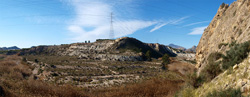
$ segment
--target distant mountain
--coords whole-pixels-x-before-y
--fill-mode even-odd
[[[183,47],[178,45],[172,44],[167,45],[169,46],[176,49],[184,50],[185,51],[187,49]]]
[[[186,52],[195,53],[196,52],[196,48],[198,47],[194,46],[193,47],[186,50]]]
[[[0,46],[0,50],[16,50],[21,49],[16,46],[11,46],[13,47],[3,47],[1,48]]]

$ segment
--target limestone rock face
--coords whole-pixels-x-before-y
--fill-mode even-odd
[[[229,6],[228,4],[222,4],[218,10],[218,11],[214,18],[210,24],[205,30],[201,38],[196,50],[196,57],[197,63],[196,67],[200,69],[198,70],[201,71],[207,63],[207,59],[210,53],[217,52],[221,52],[223,55],[229,48],[229,46],[223,46],[225,45],[219,46],[219,45],[228,43],[229,44],[234,41],[238,42],[236,43],[241,43],[250,40],[250,0],[237,0]]]

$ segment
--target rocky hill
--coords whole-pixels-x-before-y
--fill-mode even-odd
[[[197,63],[196,67],[199,68],[199,73],[208,63],[208,57],[211,53],[215,53],[216,52],[221,53],[225,55],[228,50],[232,47],[228,44],[242,43],[246,41],[250,40],[250,0],[237,0],[230,5],[226,4],[223,3],[219,8],[217,13],[210,24],[205,30],[201,38],[198,47],[197,45],[196,57]]]
[[[21,50],[20,54],[23,55],[28,55],[26,54],[33,55],[49,55],[70,56],[76,56],[80,59],[93,60],[104,60],[123,61],[137,61],[144,60],[146,51],[150,51],[152,54],[152,58],[157,58],[161,57],[165,54],[167,54],[171,56],[176,56],[180,51],[173,49],[170,47],[164,45],[156,44],[150,44],[144,43],[134,38],[125,37],[114,40],[102,39],[100,39],[93,43],[80,43],[68,44],[56,46],[43,46],[33,47],[29,49],[25,49]]]

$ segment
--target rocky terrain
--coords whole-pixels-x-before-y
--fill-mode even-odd
[[[249,67],[250,61],[250,56],[247,56],[249,57],[242,62],[243,63],[237,64],[235,65],[232,70],[228,70],[221,74],[215,78],[209,83],[204,84],[202,87],[198,88],[198,89],[195,93],[196,96],[202,97],[209,93],[209,92],[213,92],[215,90],[219,91],[223,91],[227,89],[232,88],[240,89],[240,90],[245,96],[249,96],[250,94],[249,92],[250,88],[250,79],[249,81],[250,75],[250,65]]]
[[[47,55],[70,56],[75,56],[79,58],[79,59],[90,60],[114,61],[140,61],[145,60],[145,55],[147,51],[151,52],[153,58],[157,58],[161,57],[165,54],[167,54],[171,56],[176,56],[179,54],[186,54],[180,50],[172,48],[171,47],[159,44],[152,44],[144,43],[140,41],[133,38],[125,37],[114,40],[110,40],[100,39],[93,43],[81,43],[67,44],[56,46],[43,46],[33,47],[29,49],[22,49],[20,53],[22,55],[42,55],[40,54]]]
[[[230,48],[228,44],[235,42],[238,43],[242,43],[246,41],[250,40],[250,5],[250,1],[248,0],[238,0],[229,5],[227,4],[222,4],[219,8],[217,13],[214,18],[210,24],[205,30],[201,38],[198,46],[197,47],[196,56],[197,64],[197,68],[201,68],[198,70],[200,71],[205,67],[207,63],[207,59],[210,54],[210,53],[219,52],[223,54],[225,54],[227,50],[231,49]]]
[[[222,4],[219,8],[217,13],[214,18],[210,24],[205,30],[201,38],[196,50],[196,59],[197,63],[196,67],[198,68],[198,73],[201,79],[199,79],[200,81],[205,80],[209,77],[213,78],[207,81],[202,85],[193,91],[194,95],[191,96],[202,97],[210,95],[226,95],[230,96],[234,95],[236,97],[242,97],[241,94],[247,97],[249,96],[250,83],[249,76],[249,68],[250,48],[249,50],[250,41],[249,43],[250,37],[250,0],[238,0],[230,4]]]
[[[188,74],[194,71],[194,66],[192,62],[186,62],[186,60],[190,61],[194,61],[195,54],[190,53],[186,53],[181,50],[175,49],[171,47],[159,44],[145,43],[142,42],[133,38],[124,37],[114,40],[98,40],[93,43],[81,43],[67,44],[56,46],[43,46],[33,47],[29,49],[25,49],[21,50],[18,54],[24,57],[27,62],[27,64],[33,67],[32,73],[36,80],[41,80],[47,82],[59,84],[70,84],[74,85],[78,87],[89,88],[100,88],[123,85],[125,83],[136,83],[152,77],[157,75],[162,72],[163,72],[162,67],[161,60],[157,60],[165,54],[169,55],[176,58],[175,60],[180,59],[171,65],[169,65],[172,71],[178,72],[184,75]],[[148,51],[152,52],[152,56],[153,60],[152,62],[145,61],[145,55]],[[189,69],[185,68],[188,67]]]

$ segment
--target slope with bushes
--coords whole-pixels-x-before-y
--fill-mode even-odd
[[[203,34],[197,47],[196,52],[197,68],[199,68],[199,72],[198,73],[202,71],[207,64],[208,66],[208,58],[210,53],[218,52],[224,54],[225,56],[226,52],[230,49],[230,43],[234,42],[239,44],[247,41],[250,40],[250,16],[249,18],[250,12],[250,0],[237,0],[231,4],[227,4],[223,3],[219,8],[217,13],[214,17],[209,26],[205,29]],[[239,59],[234,59],[237,60]]]

